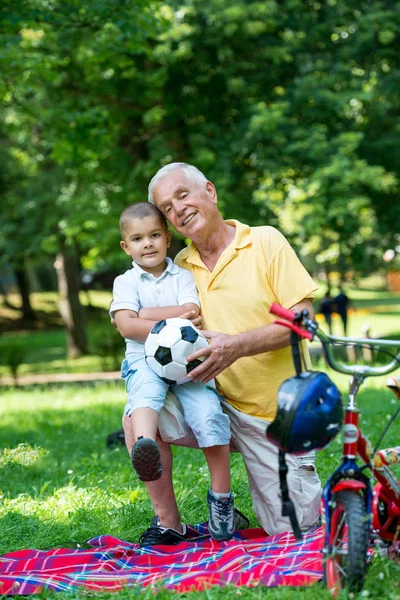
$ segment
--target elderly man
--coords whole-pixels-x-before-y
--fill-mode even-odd
[[[283,380],[294,375],[289,330],[274,324],[268,310],[273,302],[296,311],[306,308],[313,316],[312,303],[317,287],[280,231],[268,226],[252,228],[235,220],[223,220],[217,206],[217,193],[215,187],[196,167],[183,163],[172,163],[159,170],[149,184],[149,201],[157,206],[175,229],[193,242],[176,257],[176,264],[193,272],[201,303],[203,332],[210,342],[209,346],[191,355],[189,360],[203,356],[205,361],[190,373],[193,380],[207,382],[215,377],[224,412],[230,417],[231,446],[242,454],[245,463],[254,509],[260,524],[269,535],[290,530],[289,518],[282,517],[278,469],[278,451],[266,440],[266,430],[276,413],[278,389]],[[160,479],[146,484],[156,516],[141,539],[141,544],[178,543],[184,536],[172,483],[172,459],[170,444],[196,446],[177,404],[169,402],[161,412],[158,444],[161,452],[163,472]],[[319,515],[320,483],[315,467],[313,453],[300,457],[288,456],[288,483],[300,526],[304,530],[316,524]],[[130,452],[134,442],[128,422],[129,417],[123,417],[127,448]]]

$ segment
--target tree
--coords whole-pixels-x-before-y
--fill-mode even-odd
[[[58,254],[61,242],[78,253],[80,262],[86,267],[122,264],[118,248],[117,222],[120,211],[128,204],[145,198],[148,180],[160,166],[177,159],[197,164],[217,186],[222,212],[256,225],[268,223],[279,227],[289,236],[309,268],[366,271],[379,265],[384,248],[392,246],[400,165],[396,135],[399,125],[399,69],[396,61],[400,16],[391,3],[347,0],[324,3],[307,0],[261,1],[185,0],[149,1],[92,0],[83,4],[75,0],[52,0],[51,7],[38,0],[17,3],[7,0],[3,16],[1,56],[10,65],[0,91],[3,99],[2,126],[12,148],[12,158],[24,175],[6,191],[14,210],[27,216],[20,231],[30,250]]]
[[[168,68],[164,100],[165,134],[158,142],[163,154],[192,159],[217,182],[225,212],[244,218],[254,224],[265,222],[278,225],[289,235],[310,267],[368,270],[379,264],[388,238],[394,235],[393,212],[387,209],[398,190],[399,164],[395,133],[387,138],[388,129],[395,132],[398,125],[398,91],[393,84],[398,76],[395,48],[400,29],[398,13],[390,3],[350,2],[315,3],[297,0],[281,2],[235,2],[228,5],[218,0],[205,4],[198,0],[170,3],[170,26],[155,51]],[[169,123],[185,142],[183,148],[174,153],[176,145]],[[378,129],[385,110],[384,131]],[[390,218],[380,218],[383,208]],[[377,152],[369,151],[371,139]]]
[[[1,89],[4,108],[3,121],[15,161],[24,175],[23,182],[15,181],[7,195],[9,220],[1,227],[6,234],[5,245],[9,244],[16,233],[15,245],[24,240],[24,253],[47,252],[57,256],[59,289],[62,300],[61,312],[69,332],[70,354],[75,355],[87,351],[77,281],[79,277],[79,261],[69,255],[71,248],[79,248],[80,258],[91,260],[101,254],[98,250],[101,241],[104,251],[108,250],[107,238],[114,240],[118,234],[108,235],[110,214],[118,215],[127,198],[133,202],[138,192],[127,189],[131,183],[132,167],[128,146],[131,142],[132,133],[124,129],[124,121],[129,121],[133,112],[136,122],[141,112],[141,95],[137,101],[123,91],[123,87],[143,86],[141,73],[137,74],[136,62],[145,62],[148,51],[148,38],[153,22],[148,4],[144,2],[128,3],[111,0],[87,3],[83,6],[74,0],[53,2],[51,6],[35,0],[17,3],[7,3],[7,11],[2,14],[1,32],[3,41],[2,58],[8,61],[9,68]],[[9,252],[9,258],[16,265],[17,254]]]
[[[2,208],[3,218],[0,224],[0,260],[4,267],[12,264],[22,301],[22,315],[24,320],[31,321],[35,320],[35,314],[30,301],[30,287],[27,273],[25,241],[22,235],[22,215],[18,214],[18,203],[14,192],[21,187],[22,170],[10,154],[7,144],[7,139],[3,132],[0,132],[0,161],[2,168],[0,175],[0,195],[4,198]]]

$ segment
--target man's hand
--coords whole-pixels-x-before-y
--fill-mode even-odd
[[[203,330],[202,333],[210,341],[209,346],[192,353],[186,357],[188,362],[206,356],[205,360],[188,374],[188,377],[194,381],[201,381],[205,383],[209,382],[238,359],[240,357],[237,346],[237,340],[236,336]]]
[[[202,364],[191,371],[189,376],[192,380],[207,383],[240,358],[278,350],[290,346],[290,331],[278,324],[271,323],[262,327],[235,335],[231,335],[203,330],[202,332],[210,341],[209,346],[192,353],[186,357],[189,362],[202,357],[206,357]],[[298,312],[306,308],[309,312],[310,318],[314,318],[314,311],[310,300],[306,299],[291,307],[291,311]]]

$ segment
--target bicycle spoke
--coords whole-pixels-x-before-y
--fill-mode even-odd
[[[335,563],[335,570],[336,572],[341,574],[341,579],[346,579],[347,577],[346,571],[342,566],[341,564],[337,563]]]
[[[332,545],[336,546],[339,539],[341,543],[343,540],[343,533],[345,522],[345,514],[343,513],[338,524],[337,531],[336,529],[337,533],[334,538],[332,542]]]
[[[324,565],[324,573],[326,582],[334,597],[337,597],[338,592],[347,585],[352,592],[361,589],[365,573],[365,559],[368,542],[367,532],[364,523],[365,517],[365,505],[362,497],[349,489],[338,493],[331,517],[330,524],[329,552]]]

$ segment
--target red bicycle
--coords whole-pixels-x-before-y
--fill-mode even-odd
[[[283,319],[275,322],[291,329],[300,337],[312,340],[316,337],[321,341],[324,357],[328,365],[336,371],[350,376],[350,386],[344,418],[342,463],[327,480],[322,492],[322,513],[324,528],[324,571],[325,583],[335,598],[344,586],[353,591],[359,591],[363,585],[368,559],[368,551],[371,545],[379,545],[380,553],[398,549],[400,540],[400,482],[391,468],[400,461],[400,446],[378,450],[384,435],[400,412],[400,405],[387,424],[374,448],[361,430],[356,399],[361,385],[367,377],[387,375],[400,367],[400,340],[366,339],[332,336],[323,332],[315,321],[309,318],[308,311],[304,310],[296,314],[273,303],[271,313]],[[345,364],[335,359],[333,347],[343,344],[379,349],[391,357],[390,363],[382,366],[373,366],[369,364]],[[400,401],[400,378],[392,376],[386,380],[386,385]],[[366,469],[374,476],[376,483],[372,489]],[[397,353],[391,355],[390,350],[396,349]]]

